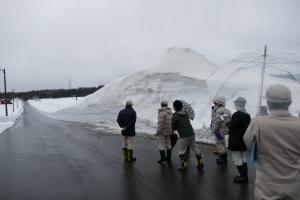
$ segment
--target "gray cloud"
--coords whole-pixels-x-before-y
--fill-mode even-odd
[[[300,53],[300,27],[297,21],[300,17],[300,2],[296,0],[206,0],[167,0],[163,1],[157,0],[145,1],[129,0],[27,0],[1,0],[0,5],[0,66],[6,66],[8,73],[8,87],[20,90],[51,88],[68,88],[68,78],[72,78],[73,86],[94,86],[106,83],[118,77],[139,69],[155,64],[166,49],[172,46],[178,46],[189,47],[204,55],[212,61],[221,64],[244,52],[262,52],[264,44],[268,44],[271,53],[284,52]]]

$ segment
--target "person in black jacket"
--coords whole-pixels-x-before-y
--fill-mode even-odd
[[[126,107],[119,112],[117,119],[117,121],[119,125],[122,129],[121,134],[122,132],[122,150],[124,158],[124,161],[133,162],[131,161],[136,161],[136,159],[133,155],[134,145],[133,147],[134,137],[136,133],[135,130],[136,117],[136,113],[134,109],[133,108],[133,104],[131,100],[127,100],[126,103]]]
[[[235,165],[236,165],[240,175],[233,178],[233,181],[238,183],[242,182],[246,182],[248,181],[248,177],[247,160],[245,150],[246,152],[247,148],[245,144],[244,145],[243,137],[250,123],[251,119],[250,115],[247,113],[245,107],[246,103],[246,99],[242,97],[238,97],[234,102],[237,111],[232,115],[231,121],[227,123],[227,125],[229,129],[229,140],[228,149],[231,151],[232,155],[232,160]]]

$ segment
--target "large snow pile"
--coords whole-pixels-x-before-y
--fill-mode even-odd
[[[8,110],[8,116],[6,116],[5,109],[5,105],[3,104],[0,105],[0,133],[4,132],[7,129],[13,126],[16,120],[20,117],[23,112],[23,102],[17,99],[16,98],[15,102],[14,109],[12,104],[8,104],[7,106]]]
[[[54,113],[47,114],[55,118],[71,121],[82,122],[86,122],[96,124],[102,129],[118,130],[118,126],[116,120],[119,110],[123,108],[126,99],[132,99],[138,116],[136,125],[139,132],[154,133],[157,125],[157,110],[160,106],[161,100],[168,100],[171,108],[172,102],[176,99],[181,99],[191,104],[195,111],[195,118],[192,123],[197,135],[197,140],[208,143],[212,143],[213,139],[208,128],[210,124],[212,99],[216,94],[225,96],[227,99],[227,106],[234,112],[233,100],[239,96],[243,96],[248,100],[247,109],[251,116],[255,116],[257,109],[256,109],[260,75],[262,60],[261,62],[262,55],[252,60],[253,56],[249,56],[250,60],[242,60],[246,63],[240,63],[241,59],[237,58],[235,63],[230,62],[220,67],[209,61],[203,56],[190,49],[184,48],[170,48],[162,58],[160,62],[156,65],[143,71],[139,71],[127,76],[114,81],[98,91],[84,98],[81,103],[73,107],[67,108]],[[293,96],[293,103],[290,109],[294,115],[298,115],[300,111],[300,87],[299,82],[287,78],[281,69],[276,71],[277,65],[275,69],[271,67],[267,67],[265,78],[263,92],[270,84],[279,83],[284,84],[292,90]],[[267,64],[278,63],[270,59]],[[266,104],[264,95],[262,105]]]
[[[86,97],[84,101],[76,107],[65,109],[56,113],[54,117],[66,120],[84,122],[95,123],[102,127],[115,129],[118,128],[116,121],[117,115],[120,109],[124,108],[124,103],[126,99],[132,99],[134,103],[134,107],[138,115],[137,126],[137,130],[143,132],[154,133],[157,121],[157,111],[160,106],[161,100],[168,100],[170,105],[176,99],[182,99],[191,104],[197,113],[192,125],[197,129],[202,128],[204,124],[209,124],[210,114],[210,104],[208,86],[206,81],[212,73],[214,73],[219,67],[215,64],[209,61],[203,56],[188,48],[170,48],[162,58],[161,62],[145,71],[139,71],[128,76],[114,81],[104,87],[100,90]],[[206,137],[201,140],[208,139]]]

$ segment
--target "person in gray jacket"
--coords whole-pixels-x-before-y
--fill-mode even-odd
[[[159,150],[160,154],[160,160],[158,160],[158,164],[163,164],[164,161],[171,161],[171,142],[170,137],[173,133],[171,122],[172,117],[172,113],[171,108],[168,107],[168,102],[166,101],[162,101],[161,103],[161,107],[158,111],[158,125],[156,134],[157,146]],[[166,157],[166,153],[167,151],[167,155]]]
[[[267,116],[256,116],[251,122],[244,136],[244,141],[249,150],[255,141],[255,148],[254,152],[256,161],[255,200],[300,200],[300,153],[300,119],[291,115],[288,110],[292,102],[291,91],[286,86],[280,85],[272,85],[267,89],[266,94],[267,103],[270,114]]]
[[[228,135],[229,131],[228,127],[225,124],[231,120],[231,112],[225,107],[226,103],[226,98],[221,96],[215,96],[213,100],[214,106],[212,112],[211,131],[212,133],[215,137],[217,153],[219,157],[219,158],[216,159],[217,164],[226,164],[227,162],[227,152],[226,148],[225,135]]]

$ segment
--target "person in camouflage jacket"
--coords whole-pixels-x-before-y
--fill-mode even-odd
[[[228,135],[229,131],[228,127],[225,124],[231,120],[231,112],[225,106],[226,102],[226,98],[221,96],[217,96],[213,98],[214,107],[212,111],[211,132],[215,137],[216,143],[217,155],[218,153],[219,158],[216,160],[218,164],[222,164],[227,163],[227,153],[226,148],[225,135]]]

